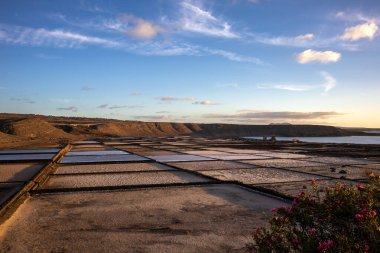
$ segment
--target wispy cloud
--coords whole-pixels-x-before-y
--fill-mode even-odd
[[[115,106],[110,106],[109,109],[113,110],[116,109],[120,109],[125,108],[128,106],[117,105],[113,105]]]
[[[327,92],[332,89],[337,85],[337,82],[335,78],[327,72],[323,71],[322,73],[321,71],[321,75],[324,77],[325,81],[322,85],[323,88],[324,86],[325,92]]]
[[[278,46],[302,47],[307,47],[318,46],[318,47],[327,45],[336,40],[332,38],[330,39],[323,39],[325,40],[316,39],[314,34],[313,33],[309,33],[298,35],[293,37],[285,36],[271,36],[263,34],[261,34],[247,33],[247,37],[252,39],[256,42],[269,45]]]
[[[208,36],[220,37],[227,38],[239,38],[238,34],[232,31],[231,26],[228,22],[220,18],[215,17],[211,11],[207,11],[201,6],[197,5],[191,1],[185,1],[181,3],[181,18],[179,22],[181,28],[186,31],[200,34]]]
[[[213,86],[216,88],[238,88],[239,86],[239,84],[237,83],[218,83]]]
[[[86,44],[99,45],[107,47],[117,47],[120,45],[118,42],[93,36],[89,36],[60,29],[55,29],[51,30],[43,28],[34,28],[19,26],[8,25],[4,24],[0,24],[0,31],[2,35],[0,36],[0,40],[9,43],[22,45],[41,46],[67,47],[71,48],[80,46]]]
[[[259,84],[257,87],[261,89],[274,89],[292,91],[306,91],[317,88],[313,85],[292,84]]]
[[[255,121],[260,120],[267,121],[280,120],[297,121],[312,120],[327,119],[344,115],[344,114],[332,111],[322,112],[305,112],[283,111],[264,111],[245,110],[244,112],[240,112],[233,114],[207,114],[203,116],[206,118],[211,118],[224,120],[237,121]]]
[[[296,92],[314,90],[314,89],[323,88],[325,93],[326,92],[327,92],[334,88],[337,84],[336,80],[332,75],[325,71],[323,71],[320,73],[324,80],[324,82],[319,84],[293,84],[289,83],[267,84],[259,84],[257,87],[261,89],[276,89],[281,90],[294,91]]]
[[[115,49],[135,54],[151,56],[206,56],[213,55],[222,57],[232,61],[241,62],[246,62],[256,64],[263,64],[260,59],[250,56],[240,55],[234,52],[221,49],[214,49],[195,44],[184,42],[176,37],[168,39],[156,39],[157,35],[165,31],[157,25],[150,24],[149,22],[137,17],[125,15],[115,19],[100,18],[101,20],[96,22],[79,20],[71,21],[65,16],[59,15],[59,19],[67,25],[89,31],[101,32],[104,37],[90,36],[82,33],[61,29],[34,28],[4,24],[0,24],[0,42],[26,46],[54,47],[67,48],[74,48],[90,46],[97,46]],[[41,59],[56,59],[60,57],[40,53],[35,56]],[[141,38],[142,40],[132,42],[125,38],[125,34]],[[118,34],[106,32],[107,31],[116,31]],[[190,2],[184,5],[192,5]]]
[[[113,110],[126,108],[131,109],[135,109],[142,108],[145,106],[135,105],[112,105],[112,106],[108,104],[102,104],[98,106],[97,107],[97,108],[102,109],[106,109]]]
[[[49,101],[54,103],[65,104],[70,102],[70,99],[64,98],[50,98]]]
[[[57,110],[63,111],[78,112],[78,108],[75,106],[71,106],[69,107],[65,107],[57,108]]]
[[[171,119],[171,115],[146,115],[142,116],[133,116],[134,119],[140,120],[157,121],[170,121]]]
[[[83,91],[88,92],[96,90],[96,88],[89,86],[84,86],[80,89]]]
[[[298,62],[299,63],[303,64],[313,62],[328,63],[333,62],[337,62],[341,58],[341,54],[339,52],[331,51],[318,51],[310,49],[309,49],[297,54],[296,58]]]
[[[19,102],[31,104],[35,104],[36,103],[35,101],[28,98],[21,98],[13,97],[15,98],[11,98],[10,100]]]
[[[49,60],[60,59],[60,57],[52,55],[40,53],[38,54],[36,54],[35,57],[40,59]]]
[[[128,95],[132,96],[139,96],[144,95],[140,92],[133,92]]]
[[[163,96],[155,98],[164,102],[168,102],[171,103],[169,102],[182,101],[194,101],[197,99],[193,97],[182,97],[166,96]]]
[[[159,111],[155,113],[159,114],[167,114],[171,112],[168,111]]]
[[[222,56],[223,57],[228,59],[232,61],[241,62],[246,62],[255,64],[260,65],[265,65],[265,63],[259,59],[258,58],[240,55],[229,51],[218,49],[214,49],[204,48],[204,51],[212,55]]]
[[[196,101],[192,103],[195,105],[218,105],[220,104],[209,100],[205,100],[203,101]]]

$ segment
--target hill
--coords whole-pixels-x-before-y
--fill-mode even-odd
[[[216,137],[233,137],[256,136],[286,136],[290,137],[321,136],[345,136],[364,133],[330,126],[314,125],[292,125],[288,124],[256,125],[220,124],[177,123],[165,122],[154,122],[126,121],[110,119],[67,117],[61,117],[27,114],[14,114],[0,113],[0,142],[10,142],[20,140],[44,140],[49,142],[60,143],[76,139],[130,136],[139,136],[137,137],[149,136],[153,137],[160,136],[171,136],[186,135]]]

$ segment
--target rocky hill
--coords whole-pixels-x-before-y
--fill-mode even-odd
[[[186,123],[154,122],[125,121],[109,119],[87,118],[59,117],[38,115],[22,114],[10,114],[2,113],[0,116],[0,143],[9,142],[15,142],[21,140],[44,140],[54,142],[68,141],[78,139],[129,136],[171,136],[186,135],[216,137],[233,137],[256,136],[288,136],[292,137],[315,136],[342,136],[362,133],[354,132],[350,130],[330,126],[312,125],[280,125],[276,124],[270,125],[248,125],[226,124],[208,124]]]

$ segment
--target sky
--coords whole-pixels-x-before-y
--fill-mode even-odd
[[[349,127],[380,127],[380,1],[374,0],[148,0],[101,1],[75,0],[62,1],[54,0],[2,0],[0,4],[0,112],[111,118],[126,120],[215,123],[260,124],[278,123],[331,125]]]

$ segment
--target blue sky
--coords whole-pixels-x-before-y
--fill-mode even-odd
[[[285,122],[296,124],[323,124],[346,126],[380,127],[379,103],[380,89],[380,3],[375,0],[350,1],[328,0],[309,1],[299,0],[198,0],[62,1],[9,1],[0,1],[0,111],[5,112],[113,118],[131,120],[184,122],[262,124]]]

